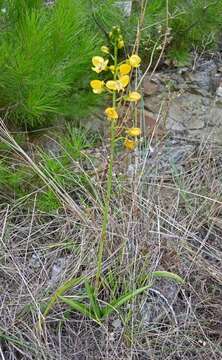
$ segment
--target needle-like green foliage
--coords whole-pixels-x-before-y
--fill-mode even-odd
[[[86,116],[94,105],[98,103],[98,98],[92,95],[88,88],[88,83],[91,76],[90,61],[92,53],[99,52],[103,37],[105,33],[101,36],[102,31],[96,23],[95,19],[100,9],[99,2],[95,4],[93,13],[91,3],[87,0],[57,0],[53,6],[46,6],[42,0],[11,0],[2,3],[4,11],[1,11],[0,22],[1,29],[0,36],[0,64],[1,68],[0,79],[0,109],[11,109],[10,118],[21,126],[28,128],[33,128],[47,124],[58,115],[81,116]],[[110,11],[107,6],[103,6],[103,15],[105,19],[109,17]]]
[[[222,25],[222,0],[168,0],[168,12],[167,9],[167,4],[166,0],[149,0],[146,7],[143,25],[141,29],[141,43],[140,52],[144,62],[149,62],[149,57],[155,44],[157,48],[156,55],[158,56],[162,49],[167,25],[168,23],[168,34],[167,41],[164,52],[170,59],[179,64],[186,62],[192,49],[200,52],[216,46],[219,37],[221,33]],[[136,15],[140,9],[140,2],[135,2],[133,13],[130,19],[132,33],[128,33],[129,38],[136,31],[137,17]]]

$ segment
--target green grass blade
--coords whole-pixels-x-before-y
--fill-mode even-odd
[[[59,296],[63,295],[64,293],[73,287],[79,285],[84,279],[85,278],[81,276],[67,281],[59,287],[51,297],[49,301],[43,314],[43,317],[46,317],[51,310],[55,304]]]
[[[184,280],[178,275],[174,273],[166,271],[156,271],[151,274],[152,277],[158,277],[167,279],[176,281],[176,282],[180,284],[184,284]]]
[[[102,312],[102,316],[105,317],[109,316],[112,312],[117,310],[120,306],[128,302],[135,297],[151,287],[151,285],[147,285],[143,287],[142,287],[123,295],[109,304],[104,308]]]
[[[85,286],[88,297],[90,301],[91,308],[94,315],[98,320],[101,319],[101,309],[99,304],[95,295],[95,289],[90,285],[88,281],[85,281]]]
[[[88,306],[76,300],[71,299],[66,297],[60,296],[59,295],[59,299],[60,299],[66,304],[73,310],[78,312],[84,315],[84,316],[89,318],[97,322],[98,322],[98,319],[95,318],[90,310]]]

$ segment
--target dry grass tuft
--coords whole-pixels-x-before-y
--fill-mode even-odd
[[[151,172],[147,166],[138,186],[138,177],[115,177],[114,182],[115,195],[112,203],[112,215],[110,219],[108,231],[108,245],[103,264],[104,288],[100,295],[100,301],[106,303],[111,296],[136,287],[144,283],[148,274],[156,269],[174,272],[185,278],[185,285],[181,286],[164,279],[154,281],[150,291],[141,295],[130,304],[121,308],[100,327],[76,313],[68,311],[64,305],[57,303],[46,319],[42,333],[37,332],[35,325],[50,295],[66,280],[84,274],[91,278],[96,274],[96,251],[98,242],[101,220],[100,209],[92,208],[90,214],[93,226],[83,223],[70,212],[65,211],[52,215],[41,214],[34,209],[26,209],[25,202],[12,206],[2,206],[0,213],[1,235],[0,266],[0,315],[1,319],[0,334],[2,359],[116,359],[220,359],[222,355],[222,339],[221,335],[222,317],[222,277],[221,273],[222,247],[221,243],[222,229],[221,213],[222,209],[222,193],[220,149],[207,144],[197,145],[193,154],[184,159],[177,173],[170,165],[167,170],[155,168],[155,172]],[[68,292],[69,295],[84,296],[82,286],[80,285]]]

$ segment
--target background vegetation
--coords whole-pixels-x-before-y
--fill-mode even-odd
[[[92,54],[99,50],[102,43],[102,39],[95,22],[90,1],[57,0],[54,6],[46,6],[43,1],[37,0],[28,1],[12,0],[4,3],[4,12],[1,11],[0,22],[1,26],[0,41],[0,63],[1,67],[0,84],[0,108],[5,109],[14,109],[10,113],[10,117],[18,124],[31,128],[47,124],[58,115],[77,117],[86,115],[90,112],[91,106],[96,104],[97,98],[87,91],[91,72],[90,63]],[[107,24],[112,22],[109,20],[110,10],[106,3],[102,8],[102,12]]]
[[[30,129],[47,125],[62,116],[79,119],[88,116],[99,100],[88,90],[88,84],[91,77],[90,61],[92,54],[98,52],[112,25],[119,23],[127,41],[128,51],[132,47],[135,38],[140,8],[137,1],[133,2],[133,12],[130,18],[125,18],[119,9],[114,5],[115,1],[87,0],[83,1],[63,0],[57,0],[53,6],[46,6],[42,0],[10,0],[1,2],[0,23],[0,64],[1,68],[0,81],[0,107],[3,112],[8,111],[11,122]],[[192,48],[200,50],[215,46],[222,24],[222,1],[186,0],[169,0],[168,23],[170,31],[165,52],[167,57],[179,63],[186,61]],[[141,43],[140,52],[143,56],[144,62],[147,63],[155,45],[155,57],[160,52],[166,30],[166,11],[165,0],[150,0],[147,5],[141,33]]]
[[[222,26],[222,2],[211,0],[169,0],[168,5],[168,18],[166,15],[166,0],[149,0],[145,12],[141,35],[141,45],[140,50],[148,63],[153,46],[157,43],[157,48],[156,55],[160,53],[166,31],[166,23],[170,30],[167,45],[165,51],[166,58],[173,60],[178,65],[186,63],[189,59],[190,51],[195,49],[198,52],[205,51],[216,47],[219,39]],[[136,24],[136,15],[140,6],[138,2],[134,0],[133,15],[130,20],[134,29]]]

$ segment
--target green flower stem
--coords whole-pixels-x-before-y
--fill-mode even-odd
[[[114,160],[115,142],[115,120],[112,120],[110,127],[110,155],[108,167],[107,181],[107,185],[105,199],[103,209],[103,218],[101,232],[101,237],[99,245],[98,254],[97,264],[96,285],[97,291],[98,289],[102,271],[102,267],[104,250],[107,239],[107,229],[109,221],[110,203],[112,192],[112,186],[113,164]],[[114,51],[114,67],[115,65],[114,80],[118,79],[117,78],[117,73],[118,51],[117,42],[115,42]],[[116,91],[113,91],[112,106],[116,109]]]

